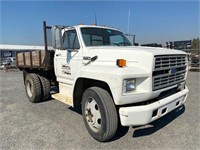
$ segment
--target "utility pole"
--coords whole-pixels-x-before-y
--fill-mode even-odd
[[[95,25],[97,25],[97,18],[95,13]]]
[[[131,13],[129,9],[128,18],[128,22],[127,33],[129,33],[130,23],[130,17]]]

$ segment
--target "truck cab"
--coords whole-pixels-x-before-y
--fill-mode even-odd
[[[81,104],[82,110],[83,120],[88,131],[93,138],[99,141],[105,141],[111,139],[115,134],[119,125],[126,126],[134,126],[147,124],[163,116],[182,105],[186,101],[188,93],[188,89],[185,83],[188,69],[186,53],[176,50],[172,50],[161,48],[156,48],[133,46],[132,44],[122,32],[114,28],[90,25],[78,25],[73,27],[57,26],[51,27],[52,33],[52,44],[54,49],[53,60],[53,66],[51,70],[39,69],[41,70],[20,67],[25,73],[24,78],[27,95],[31,102],[38,102],[45,98],[50,97],[50,88],[52,80],[59,88],[59,92],[55,94],[51,95],[52,97],[73,107],[77,105]],[[48,74],[54,74],[54,78],[51,76]]]

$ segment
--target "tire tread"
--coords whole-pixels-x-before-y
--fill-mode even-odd
[[[40,81],[37,75],[33,73],[29,74],[26,76],[26,81],[24,82],[27,82],[27,80],[31,80],[33,82],[33,86],[34,90],[32,91],[35,93],[31,93],[34,95],[30,98],[28,95],[29,101],[33,102],[31,103],[36,103],[41,101],[41,97],[42,93],[41,90],[41,86]]]
[[[48,100],[50,97],[50,91],[51,87],[50,86],[50,82],[46,77],[41,75],[42,76],[38,75],[39,78],[41,82],[42,96],[42,100]]]
[[[104,110],[103,114],[105,115],[104,117],[106,124],[103,128],[105,129],[103,130],[97,134],[98,133],[93,133],[89,127],[89,132],[93,138],[95,138],[97,141],[104,142],[109,140],[115,136],[118,126],[118,118],[116,108],[114,104],[113,100],[109,93],[104,89],[97,87],[89,87],[84,93],[85,97],[86,95],[86,93],[90,93],[92,92],[96,93],[96,94],[101,102],[101,107],[103,108],[99,108]],[[83,103],[82,110],[82,114],[84,114],[84,105]],[[88,126],[86,121],[84,120],[85,123],[88,130],[88,128]],[[83,101],[85,102],[85,98]]]
[[[105,100],[107,100],[106,102],[104,101],[104,107],[106,107],[106,110],[109,112],[105,112],[109,115],[108,119],[109,118],[111,119],[109,123],[111,124],[107,126],[110,128],[107,130],[109,131],[105,136],[104,134],[105,138],[105,141],[112,138],[116,132],[117,131],[118,123],[118,118],[116,114],[117,114],[115,106],[111,97],[109,93],[105,90],[101,88],[97,87],[93,87],[93,88],[99,95],[99,96],[103,97],[100,99]]]

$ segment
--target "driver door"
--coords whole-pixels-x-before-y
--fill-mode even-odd
[[[63,83],[70,85],[73,85],[73,82],[76,76],[78,69],[79,71],[82,65],[82,58],[80,45],[78,40],[77,33],[75,29],[71,29],[73,30],[68,30],[64,32],[63,37],[63,47],[65,47],[65,50],[56,50],[54,59],[55,65],[54,63],[56,78],[57,76],[57,81]]]

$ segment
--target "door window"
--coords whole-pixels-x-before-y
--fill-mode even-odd
[[[77,35],[76,30],[69,30],[71,31],[66,31],[63,36],[63,47],[66,49],[80,49],[80,46]]]

